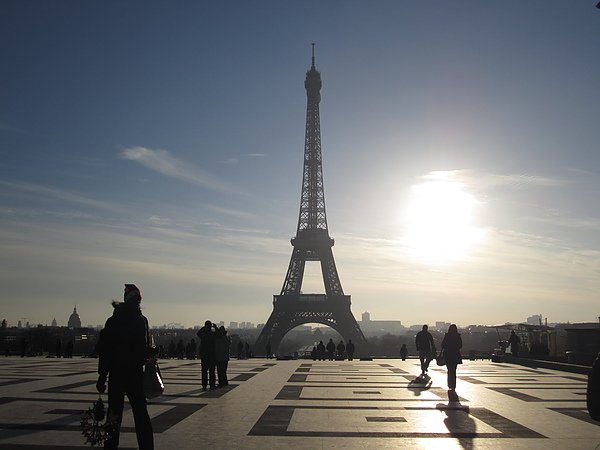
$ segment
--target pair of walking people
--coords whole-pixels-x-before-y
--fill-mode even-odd
[[[456,388],[456,372],[458,364],[462,364],[461,350],[462,346],[462,339],[455,324],[451,324],[441,343],[441,347],[444,361],[447,368],[447,381],[449,390],[453,392]],[[415,341],[418,352],[421,365],[421,377],[424,377],[428,370],[430,362],[436,357],[436,350],[433,336],[428,331],[428,325],[423,325],[422,329],[416,336]]]
[[[209,320],[207,320],[204,327],[197,332],[197,335],[200,339],[201,377],[202,390],[213,389],[220,387],[228,386],[227,370],[229,359],[231,340],[224,326],[218,327]],[[215,368],[218,376],[218,386],[217,379],[215,375]]]

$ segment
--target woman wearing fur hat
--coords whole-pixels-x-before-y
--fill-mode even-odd
[[[133,284],[125,284],[124,302],[113,301],[113,315],[107,320],[104,328],[101,332],[98,344],[99,361],[97,389],[101,394],[106,388],[106,380],[108,375],[108,409],[107,416],[114,418],[116,424],[115,431],[105,442],[104,449],[117,449],[119,442],[119,434],[122,418],[125,394],[127,394],[134,417],[137,439],[140,450],[154,450],[152,426],[147,409],[146,399],[143,390],[143,380],[144,366],[150,354],[150,341],[148,321],[141,313],[140,305],[142,297],[139,289]]]

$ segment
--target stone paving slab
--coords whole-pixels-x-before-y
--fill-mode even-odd
[[[330,361],[283,361],[252,359],[229,361],[230,387],[202,393],[199,381],[200,361],[160,360],[166,387],[166,394],[149,402],[157,449],[240,448],[280,449],[391,448],[424,449],[434,448],[465,449],[509,448],[525,449],[600,449],[600,423],[591,421],[585,408],[586,376],[578,374],[485,361],[467,361],[458,368],[457,396],[448,395],[445,368],[431,367],[428,380],[415,379],[420,370],[418,360]],[[0,359],[0,450],[86,449],[79,427],[81,415],[97,397],[95,386],[97,360],[81,358],[64,359],[7,357]],[[126,403],[120,448],[137,449],[132,415]]]

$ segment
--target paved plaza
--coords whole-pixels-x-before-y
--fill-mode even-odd
[[[429,381],[424,384],[414,380],[419,371],[418,360],[331,361],[250,359],[230,362],[230,384],[227,388],[202,392],[199,385],[200,361],[164,360],[160,362],[166,386],[165,395],[150,402],[149,409],[154,428],[156,449],[245,448],[276,449],[364,448],[535,449],[600,449],[600,424],[590,420],[585,409],[585,375],[485,361],[466,361],[458,370],[457,398],[448,398],[445,368],[431,367]],[[87,409],[98,396],[95,390],[97,360],[90,359],[61,359],[8,357],[0,359],[0,450],[86,449],[79,425],[82,411]],[[126,407],[121,438],[121,448],[137,449],[131,411]]]

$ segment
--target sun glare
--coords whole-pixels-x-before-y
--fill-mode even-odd
[[[406,210],[406,233],[403,241],[413,255],[419,259],[432,263],[442,263],[459,260],[467,256],[475,243],[481,238],[482,231],[474,226],[474,214],[477,202],[473,195],[466,191],[461,183],[450,181],[431,181],[412,187],[410,200]]]

